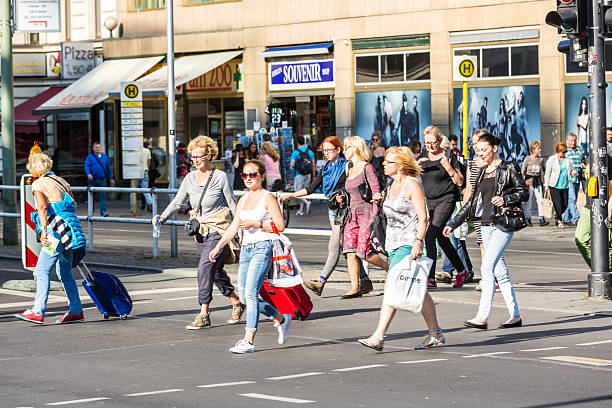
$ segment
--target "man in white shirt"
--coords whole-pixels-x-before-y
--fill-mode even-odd
[[[148,172],[150,167],[151,159],[151,152],[145,144],[142,149],[142,153],[141,164],[143,167],[143,178],[134,180],[136,181],[136,188],[149,188],[149,179]],[[143,193],[144,199],[141,206],[141,210],[145,210],[145,203],[148,212],[152,212],[152,199],[150,193]],[[133,200],[134,198],[134,194],[130,194],[130,212],[133,212],[134,206]]]

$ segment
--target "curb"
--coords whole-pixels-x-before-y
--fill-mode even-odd
[[[128,265],[112,264],[108,263],[92,262],[87,262],[87,265],[92,267],[99,268],[119,269],[135,271],[140,271],[150,273],[163,273],[164,269],[141,266]],[[5,255],[0,255],[0,259],[20,260],[23,259],[19,256]]]

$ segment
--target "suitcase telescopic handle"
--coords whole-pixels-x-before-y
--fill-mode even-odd
[[[77,266],[77,268],[83,278],[83,279],[87,280],[90,284],[93,284],[94,280],[92,275],[89,269],[83,261],[81,261]],[[83,268],[86,272],[86,275],[83,271]]]

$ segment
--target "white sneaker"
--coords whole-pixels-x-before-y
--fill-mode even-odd
[[[298,210],[296,213],[296,216],[303,216],[304,214],[303,212]]]
[[[311,203],[312,202],[308,201],[306,203],[306,214],[309,215],[310,215],[311,209]]]
[[[242,339],[238,341],[237,341],[234,347],[230,348],[229,351],[236,354],[241,354],[256,352],[254,344],[249,343],[246,339]]]
[[[278,340],[278,344],[285,344],[288,338],[289,332],[289,327],[291,322],[292,316],[289,314],[283,314],[284,318],[283,323],[280,324],[276,323],[273,325],[278,329],[279,335]]]

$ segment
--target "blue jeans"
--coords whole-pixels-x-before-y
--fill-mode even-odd
[[[136,188],[148,188],[149,186],[149,182],[148,171],[145,171],[142,179],[136,179]],[[150,193],[143,193],[147,205],[152,205],[152,200],[151,195]],[[130,198],[130,211],[132,211],[135,205],[133,201],[134,194],[131,193],[129,194]]]
[[[568,206],[563,216],[563,222],[568,223],[571,221],[577,222],[580,216],[576,203],[577,198],[580,187],[580,182],[573,183],[569,182],[568,201]]]
[[[98,179],[88,180],[88,186],[97,187],[107,187],[107,182],[106,178],[100,178],[102,179]],[[102,192],[99,193],[100,205],[100,215],[103,216],[106,212],[106,193]],[[95,205],[95,200],[94,202],[94,207]]]
[[[64,287],[69,303],[69,312],[75,314],[83,312],[76,282],[72,274],[72,270],[73,250],[66,250],[68,251],[56,252],[53,256],[44,251],[41,251],[35,269],[35,275],[37,283],[35,300],[32,310],[38,315],[44,316],[50,288],[50,275],[51,271],[55,266],[57,275]]]
[[[470,262],[468,262],[470,256],[465,252],[463,247],[459,239],[455,237],[452,232],[450,238],[451,243],[457,252],[466,270],[471,271]],[[448,257],[446,256],[442,266],[442,270],[452,274],[455,269]]]
[[[495,226],[482,226],[483,243],[485,250],[485,255],[482,261],[481,268],[482,281],[481,279],[482,290],[479,308],[476,318],[488,319],[495,291],[495,280],[497,280],[508,310],[511,316],[520,316],[515,293],[503,255],[505,250],[509,245],[513,237],[513,232],[505,232]]]
[[[271,305],[259,297],[259,292],[272,264],[272,258],[273,250],[271,241],[262,241],[254,243],[242,245],[241,250],[238,275],[239,300],[246,305],[246,332],[256,332],[257,330],[260,312],[269,317],[275,316],[280,313]]]

